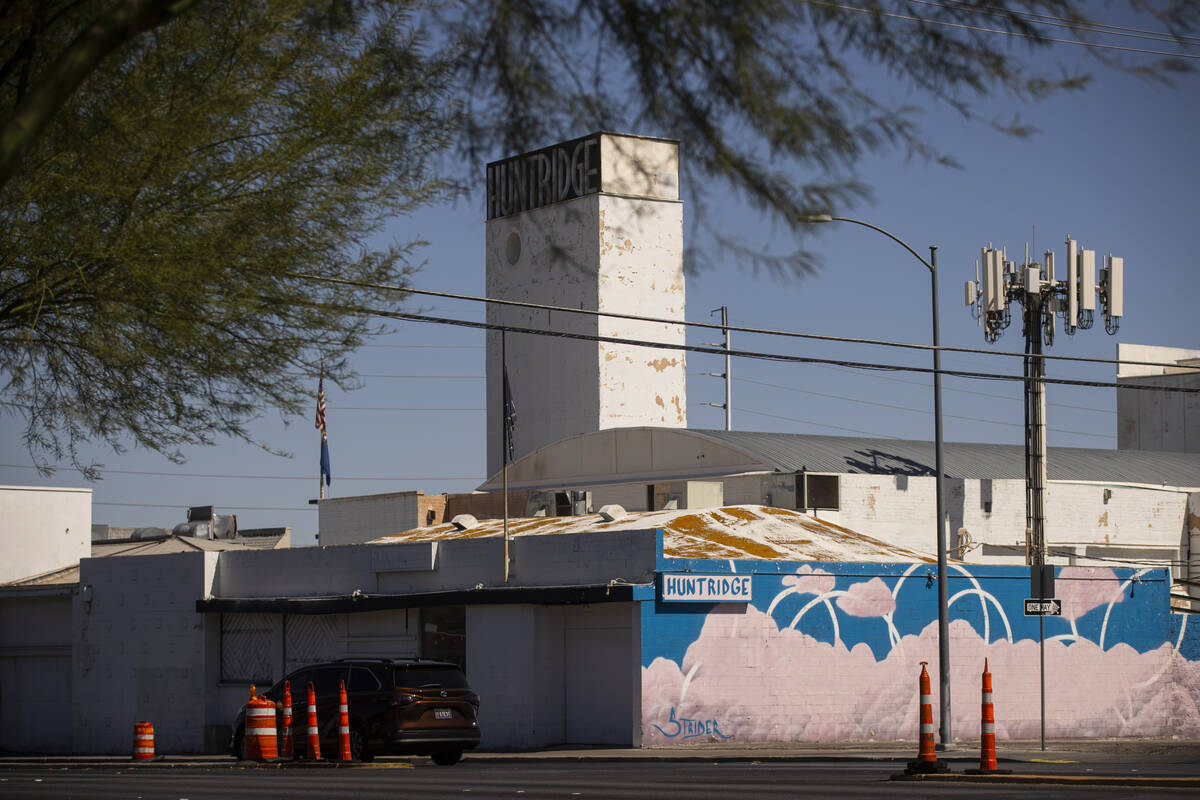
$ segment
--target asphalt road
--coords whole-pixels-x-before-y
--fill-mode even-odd
[[[897,782],[889,780],[904,764],[873,761],[810,762],[573,762],[551,761],[505,762],[469,759],[454,767],[437,767],[420,758],[414,765],[399,761],[355,768],[299,768],[214,766],[158,767],[16,767],[0,770],[0,798],[118,798],[136,800],[229,800],[233,798],[314,798],[360,800],[377,797],[430,798],[591,798],[610,800],[746,800],[764,798],[980,797],[1077,798],[1197,797],[1200,789],[1191,787],[1100,786],[1090,783],[1059,785],[1040,783]],[[1178,775],[1195,774],[1195,765],[1180,765]],[[1038,772],[1056,773],[1055,765],[1038,765]],[[1172,770],[1158,769],[1156,775],[1169,776]]]

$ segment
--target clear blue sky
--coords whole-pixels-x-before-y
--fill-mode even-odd
[[[1051,249],[1061,255],[1068,233],[1088,248],[1125,257],[1126,310],[1118,336],[1107,336],[1102,326],[1055,339],[1052,354],[1114,358],[1118,342],[1200,348],[1196,309],[1200,293],[1200,233],[1200,77],[1185,77],[1170,89],[1091,65],[1097,79],[1089,90],[1026,106],[992,98],[978,109],[985,117],[1020,117],[1041,129],[1032,139],[1018,141],[963,122],[951,111],[929,108],[922,121],[930,138],[963,165],[957,171],[891,155],[863,160],[858,175],[875,188],[874,202],[838,212],[870,221],[900,236],[924,255],[938,245],[943,344],[1015,352],[1023,347],[1019,321],[990,346],[962,302],[962,282],[972,277],[981,246],[992,243],[1018,255]],[[471,490],[485,480],[483,333],[413,323],[363,349],[354,359],[364,386],[353,393],[329,388],[327,417],[336,497],[418,489],[431,493]],[[688,276],[688,320],[713,321],[710,310],[727,304],[732,324],[921,343],[930,342],[929,282],[925,268],[881,235],[854,225],[828,224],[808,244],[826,260],[820,274],[786,282],[747,270],[728,259],[722,268]],[[313,543],[319,440],[309,412],[289,421],[266,409],[254,433],[293,456],[285,459],[232,440],[188,450],[184,466],[143,451],[90,454],[104,465],[103,480],[94,484],[93,522],[125,526],[172,526],[184,520],[186,506],[211,504],[238,517],[240,527],[292,526],[295,544]],[[933,438],[929,376],[734,360],[734,428],[744,430]],[[399,240],[424,238],[426,267],[412,282],[419,288],[484,294],[482,200],[476,197],[393,222],[388,233]],[[949,441],[1022,442],[1020,383],[944,380],[945,437]],[[1115,448],[1115,390],[1050,386],[1048,393],[1049,445]],[[928,354],[796,340],[762,340],[734,335],[734,346],[849,360],[927,365]],[[723,383],[702,373],[722,371],[718,356],[688,355],[689,427],[722,428],[724,411],[699,404],[723,401]],[[39,478],[20,440],[18,420],[10,419],[1,437],[0,484],[87,486],[70,468]],[[734,199],[714,207],[734,226],[784,250],[790,241]],[[943,367],[1020,375],[1020,359],[947,353]],[[1115,366],[1051,363],[1050,376],[1113,381]],[[468,304],[414,299],[407,307],[481,320],[483,311]],[[1060,46],[1048,57],[1070,64],[1084,60],[1080,47]],[[690,333],[692,344],[718,341],[718,333]]]

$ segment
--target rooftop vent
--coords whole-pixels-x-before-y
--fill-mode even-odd
[[[626,511],[621,505],[615,504],[608,504],[601,507],[598,513],[606,522],[610,522],[618,520],[626,516]]]
[[[463,513],[456,516],[451,520],[451,524],[459,531],[465,531],[474,528],[479,524],[477,518],[470,514]]]

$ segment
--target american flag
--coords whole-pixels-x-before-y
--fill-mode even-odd
[[[319,381],[319,386],[317,398],[317,405],[315,421],[315,426],[321,433],[323,438],[326,434],[326,424],[325,420],[326,406],[325,395],[323,385],[323,375]]]
[[[320,474],[327,486],[331,484],[331,473],[330,458],[326,430],[326,422],[325,417],[326,407],[322,376],[319,381],[315,426],[321,433],[320,468]]]
[[[507,369],[506,365],[503,370],[503,390],[504,434],[506,446],[505,459],[506,464],[514,460],[514,446],[513,437],[516,421],[516,410],[511,391]]]

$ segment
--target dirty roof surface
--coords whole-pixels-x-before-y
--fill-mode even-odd
[[[802,470],[837,473],[935,475],[934,442],[861,437],[709,430],[688,430],[691,434],[742,449],[774,470],[784,472]],[[1061,447],[1049,447],[1047,459],[1048,480],[1126,482],[1175,486],[1200,486],[1200,454],[1186,453]],[[944,473],[953,478],[1004,479],[1024,479],[1024,448],[1020,445],[944,442]]]
[[[94,541],[91,545],[91,557],[98,558],[119,556],[168,554],[201,551],[245,550],[257,549],[249,545],[227,540],[208,540],[170,534],[162,537],[152,537],[141,540]],[[7,587],[28,587],[73,584],[78,583],[80,578],[79,564],[75,563],[52,571],[11,581],[0,585]]]
[[[608,523],[598,514],[562,517],[509,518],[508,529],[510,537],[541,535],[664,529],[664,556],[679,558],[853,562],[934,562],[934,556],[887,543],[796,511],[756,505],[737,505],[717,508],[628,513],[620,519]],[[489,519],[466,531],[460,531],[451,524],[417,528],[371,540],[373,544],[435,541],[499,536],[503,535],[503,520]]]

